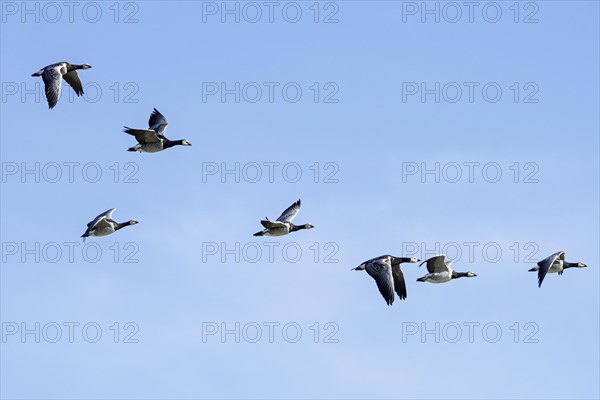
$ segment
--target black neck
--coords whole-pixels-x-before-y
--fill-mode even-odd
[[[464,272],[459,272],[453,271],[452,274],[452,279],[455,279],[463,277],[467,277],[468,275],[468,273]]]
[[[177,145],[183,145],[183,140],[178,140],[172,141],[166,138],[164,138],[163,143],[163,148],[168,148]]]
[[[127,222],[120,223],[116,223],[115,227],[115,231],[127,226],[131,225],[131,221],[127,221]]]
[[[305,227],[307,226],[303,225],[298,226],[290,223],[290,230],[291,232],[300,230],[305,229],[307,228]]]
[[[578,265],[578,263],[570,263],[565,261],[564,263],[563,261],[563,269],[565,269],[573,267],[577,267]]]

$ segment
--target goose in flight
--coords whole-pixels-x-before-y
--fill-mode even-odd
[[[80,96],[84,93],[82,85],[77,73],[76,70],[81,69],[90,69],[92,65],[86,64],[81,65],[71,64],[67,62],[59,62],[54,64],[46,66],[37,72],[31,75],[35,77],[41,76],[45,85],[45,92],[49,108],[51,109],[55,107],[61,94],[62,80],[63,79],[72,87],[77,96]]]
[[[392,305],[394,301],[394,290],[402,301],[407,297],[407,293],[404,276],[400,266],[401,263],[415,263],[420,261],[416,257],[408,258],[396,257],[389,255],[383,255],[364,262],[351,270],[366,270],[369,275],[374,279],[381,294],[388,305]]]
[[[267,218],[261,221],[261,223],[265,229],[252,235],[255,236],[282,236],[295,231],[314,228],[314,226],[310,224],[299,225],[295,225],[291,222],[296,216],[300,210],[301,206],[301,200],[298,200],[284,211],[277,219],[276,221],[271,221]]]
[[[429,273],[422,277],[417,279],[418,282],[443,283],[447,282],[453,279],[464,277],[473,277],[478,276],[472,272],[455,272],[450,266],[451,262],[446,263],[445,259],[445,255],[438,255],[428,259],[420,264],[419,267],[425,262]]]
[[[148,121],[149,129],[133,129],[125,126],[124,132],[134,136],[138,142],[135,146],[128,149],[128,151],[135,151],[151,153],[158,152],[176,145],[191,146],[191,143],[185,139],[172,141],[165,137],[164,133],[168,125],[166,118],[155,108]]]
[[[559,251],[542,260],[538,262],[536,267],[530,269],[529,272],[538,272],[538,287],[540,287],[547,273],[557,273],[561,276],[566,268],[584,268],[588,266],[582,262],[576,263],[570,263],[565,260],[565,251]]]
[[[118,223],[111,219],[112,215],[116,208],[113,208],[99,215],[93,220],[87,224],[87,229],[82,236],[84,241],[86,237],[93,236],[105,236],[111,234],[120,229],[126,226],[133,225],[137,224],[139,222],[135,220],[126,221],[128,222]]]

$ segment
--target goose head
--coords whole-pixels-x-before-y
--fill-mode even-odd
[[[128,225],[134,225],[139,223],[139,221],[135,220],[131,219],[133,220],[128,221]]]
[[[388,262],[393,265],[394,265],[402,263],[416,263],[420,261],[417,257],[409,257],[411,258],[399,257],[389,256]]]
[[[92,66],[88,64],[83,64],[81,67],[81,69],[88,69],[92,68]]]
[[[184,139],[182,140],[181,141],[181,145],[188,146],[192,146],[192,145],[188,140]]]
[[[475,277],[478,276],[474,273],[470,271],[466,273],[466,277]]]
[[[587,265],[583,263],[579,262],[580,263],[577,263],[576,267],[579,268],[583,268],[587,267]]]

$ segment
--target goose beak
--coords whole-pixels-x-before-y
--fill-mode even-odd
[[[360,264],[360,265],[356,267],[351,269],[352,270],[364,270],[365,268],[365,263],[364,263]]]

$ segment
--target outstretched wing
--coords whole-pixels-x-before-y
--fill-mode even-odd
[[[124,132],[134,136],[138,142],[138,143],[143,144],[159,142],[161,141],[157,134],[154,130],[134,129],[125,126]]]
[[[93,220],[87,224],[87,228],[85,233],[81,236],[86,236],[95,228],[103,228],[109,226],[110,224],[108,221],[111,217],[116,208],[113,208],[99,215]]]
[[[445,255],[439,255],[432,257],[427,260],[423,261],[419,266],[419,267],[425,263],[426,263],[429,274],[430,273],[448,272],[448,268],[445,261]]]
[[[301,206],[301,201],[300,199],[294,203],[283,212],[277,219],[277,221],[286,222],[291,222],[296,216],[300,210]]]
[[[45,86],[45,92],[49,107],[51,109],[55,107],[60,97],[61,92],[62,80],[62,76],[59,70],[60,67],[55,67],[53,68],[45,69],[42,74],[42,78],[44,82]]]
[[[77,95],[77,96],[81,96],[84,93],[81,82],[76,71],[77,70],[73,70],[64,75],[63,76],[63,77],[67,83],[71,86]]]
[[[99,214],[96,218],[89,223],[87,225],[88,228],[92,228],[101,220],[106,218],[111,219],[112,217],[112,213],[117,209],[115,208],[111,208],[103,213]]]
[[[538,273],[538,287],[540,287],[547,273],[550,268],[558,258],[564,260],[565,254],[564,250],[559,252],[555,253],[541,261],[536,264],[539,266]]]
[[[265,228],[270,229],[277,228],[281,228],[285,227],[285,224],[279,221],[271,221],[267,219],[263,220],[261,220],[261,223]]]
[[[406,285],[402,271],[399,264],[392,265],[392,272],[395,292],[399,297],[402,300],[406,299],[407,295]]]
[[[391,266],[387,263],[380,261],[374,261],[366,264],[365,268],[367,272],[376,282],[378,289],[388,305],[392,304],[394,300],[394,283]]]
[[[155,131],[159,135],[163,136],[166,129],[168,123],[165,117],[155,108],[154,109],[149,119],[148,126],[149,124],[149,129]]]

